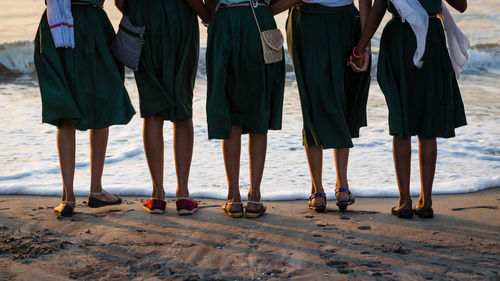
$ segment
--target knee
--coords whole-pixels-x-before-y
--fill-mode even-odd
[[[71,119],[61,119],[58,128],[58,130],[65,132],[74,132],[75,130],[75,128],[73,124]]]
[[[174,121],[174,125],[176,129],[189,129],[193,127],[193,123],[191,118],[187,119],[179,120],[175,122]]]
[[[149,115],[144,118],[145,126],[152,127],[162,127],[164,122],[164,120],[162,116],[160,115]]]

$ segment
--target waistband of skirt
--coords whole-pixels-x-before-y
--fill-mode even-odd
[[[307,14],[330,15],[342,14],[356,12],[358,11],[353,3],[343,6],[337,7],[331,7],[323,5],[316,3],[308,3],[302,2],[293,6],[295,10],[301,13]]]
[[[430,14],[428,15],[430,20],[431,19],[439,18],[439,15],[437,14]],[[392,17],[394,19],[401,20],[401,17],[398,15],[393,14]]]
[[[104,8],[103,7],[102,5],[98,5],[94,3],[85,1],[71,1],[71,5],[80,6],[91,6],[100,8]],[[45,0],[45,5],[47,5],[47,0]]]
[[[228,8],[243,7],[249,7],[250,5],[251,4],[247,1],[248,2],[244,2],[232,4],[220,4],[217,6],[217,10],[220,10]],[[259,0],[257,6],[262,6],[266,7],[269,5],[264,1],[266,0]]]

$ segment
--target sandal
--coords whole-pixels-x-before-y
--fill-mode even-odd
[[[262,202],[252,201],[247,201],[247,206],[245,210],[245,216],[248,218],[257,218],[265,214],[267,208],[263,204]],[[249,211],[248,208],[248,204],[254,204],[259,205],[259,209],[256,211]]]
[[[235,218],[239,218],[243,217],[243,207],[241,202],[226,202],[225,204],[221,205],[221,207],[225,214],[231,217]],[[234,212],[231,211],[231,205],[239,205],[238,211]]]
[[[347,206],[352,204],[355,203],[355,199],[353,194],[352,194],[348,188],[344,188],[340,187],[339,189],[335,191],[336,197],[337,197],[337,201],[336,205],[338,206],[340,211],[345,212],[347,208]],[[348,195],[349,199],[345,201],[339,201],[339,193],[342,192],[349,194]]]
[[[109,202],[98,199],[92,196],[95,196],[102,195],[106,192],[103,190],[100,192],[90,192],[88,197],[87,206],[92,208],[96,208],[111,205],[115,205],[123,203],[121,197],[115,194],[112,194],[117,197],[117,200],[112,202]]]
[[[68,217],[73,215],[75,206],[75,202],[71,201],[62,201],[58,206],[53,208],[54,211],[57,215],[65,217]]]
[[[197,211],[198,205],[198,203],[194,200],[188,197],[177,197],[176,202],[176,210],[177,208],[178,215],[190,215]]]
[[[166,201],[162,199],[151,198],[149,199],[144,201],[143,204],[143,209],[147,211],[148,213],[153,214],[162,214],[165,212],[166,206]]]
[[[325,211],[327,202],[326,195],[325,193],[314,193],[316,194],[311,194],[308,204],[309,208],[310,209],[319,213],[321,213]],[[314,199],[315,198],[324,198],[325,201],[324,204],[317,206],[312,205],[312,199]]]
[[[391,214],[396,216],[399,218],[401,218],[408,219],[413,217],[413,212],[411,208],[410,207],[400,208],[398,210],[398,207],[393,207],[391,210]]]
[[[419,208],[415,208],[412,210],[414,214],[415,214],[421,218],[433,218],[433,209],[430,207],[421,207]]]

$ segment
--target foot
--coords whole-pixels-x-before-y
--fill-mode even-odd
[[[166,201],[165,201],[161,199],[151,198],[149,199],[144,201],[143,204],[143,209],[152,214],[162,214],[165,212],[166,206]]]
[[[314,193],[313,195],[312,193],[309,199],[308,205],[311,210],[318,212],[323,212],[325,211],[327,202],[325,193]]]
[[[235,218],[239,218],[243,217],[243,206],[241,202],[237,201],[229,202],[224,203],[221,207],[225,214],[231,217]]]
[[[114,194],[112,194],[104,190],[100,191],[102,192],[90,192],[89,195],[87,205],[90,207],[94,208],[109,205],[121,204],[122,200],[118,195]]]
[[[63,216],[72,216],[74,211],[75,206],[75,202],[67,201],[62,201],[58,206],[53,208],[54,212],[58,215]]]
[[[182,197],[177,197],[176,204],[178,215],[190,215],[197,211],[198,203],[194,200],[190,198]]]
[[[247,201],[247,205],[245,210],[245,214],[247,218],[257,218],[265,214],[267,208],[263,204],[262,202],[251,201]]]
[[[415,214],[421,218],[433,218],[433,211],[432,207],[422,206],[424,207],[416,207],[412,210],[414,214]]]
[[[391,210],[391,214],[396,216],[399,218],[412,218],[413,216],[413,212],[411,208],[407,205],[400,207],[393,207]]]
[[[118,195],[112,194],[104,190],[100,191],[102,192],[91,192],[89,193],[89,197],[94,197],[92,198],[98,199],[105,202],[110,203],[118,201],[120,199],[121,199]]]
[[[348,203],[348,205],[352,204],[355,202],[355,198],[353,194],[350,192],[349,188],[345,188],[341,187],[336,189],[335,193],[337,201],[337,202],[342,203]]]

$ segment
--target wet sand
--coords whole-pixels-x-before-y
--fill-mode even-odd
[[[51,211],[60,199],[55,197],[15,196],[0,196],[0,280],[206,280],[351,280],[356,279],[427,280],[455,279],[500,280],[500,187],[470,194],[433,196],[435,218],[426,220],[415,217],[409,220],[399,219],[389,214],[390,208],[396,204],[396,198],[358,198],[356,204],[349,208],[347,213],[340,213],[331,200],[326,213],[318,214],[307,210],[306,201],[266,202],[268,213],[259,219],[234,219],[223,215],[220,209],[221,200],[200,199],[200,209],[195,215],[181,217],[176,214],[174,201],[169,200],[166,215],[150,215],[142,210],[141,198],[125,197],[123,205],[93,209],[83,206],[85,199],[79,197],[75,215],[71,218],[58,218]]]

